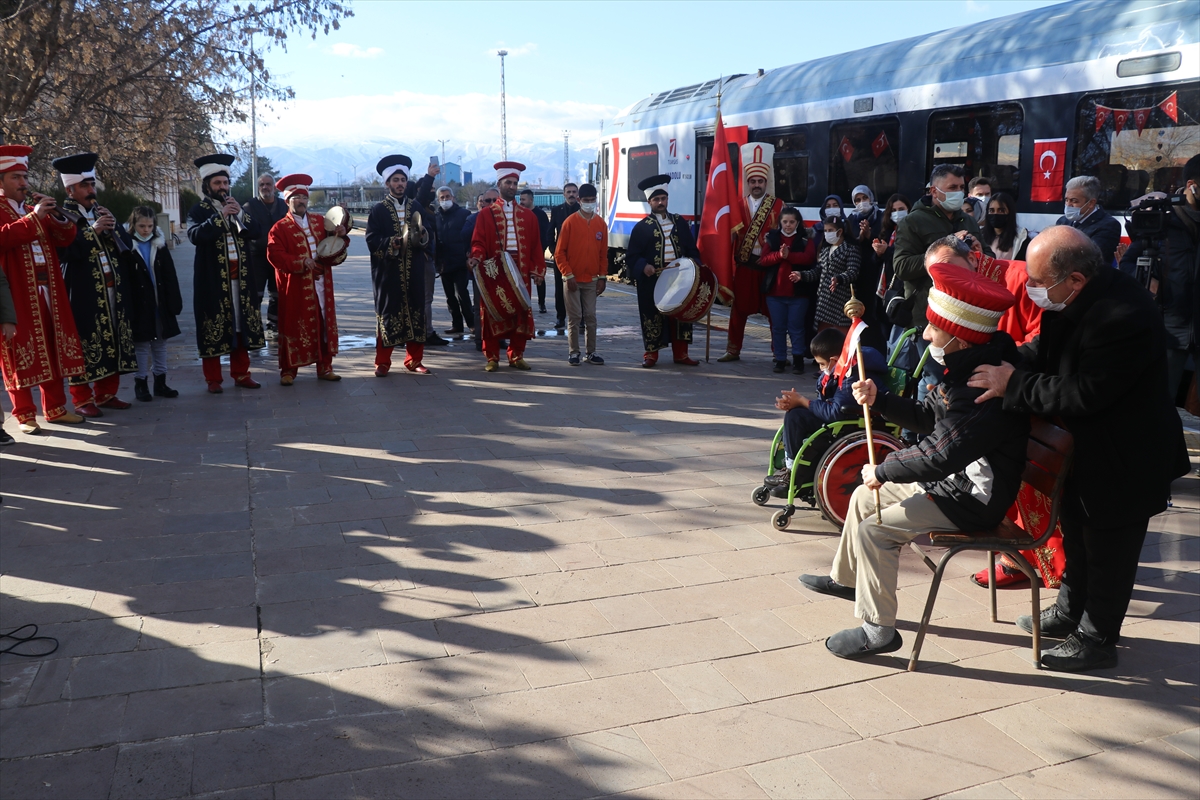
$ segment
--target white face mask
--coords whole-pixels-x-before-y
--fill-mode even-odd
[[[439,201],[439,206],[444,210],[448,210],[452,208],[455,202],[451,199],[446,199]]]
[[[1025,288],[1030,299],[1033,303],[1044,310],[1057,312],[1065,309],[1067,304],[1066,301],[1056,303],[1050,300],[1048,296],[1048,290],[1055,287],[1064,281],[1061,280],[1049,287],[1034,287],[1027,284]],[[1075,293],[1073,290],[1066,300],[1071,299]]]
[[[908,215],[908,211],[904,209],[892,211],[892,221],[897,223],[904,219]]]
[[[135,231],[133,235],[140,241],[147,242],[151,240],[153,236],[153,232],[144,235]]]
[[[944,196],[944,200],[940,201],[939,205],[944,209],[952,212],[961,209],[964,203],[965,195],[964,191],[957,191],[953,192],[943,192]]]
[[[831,244],[837,244],[839,239],[839,232],[830,230],[824,232],[824,236],[827,243]]]
[[[1064,205],[1064,217],[1070,222],[1077,221],[1082,215],[1082,206],[1078,207],[1068,205]]]
[[[598,206],[597,202],[588,202],[580,202],[580,209],[588,214],[594,214]]]
[[[931,343],[927,348],[930,355],[937,364],[945,366],[946,347],[940,347]],[[957,338],[953,337],[947,344],[947,346]]]
[[[868,200],[856,204],[855,208],[858,213],[862,215],[866,215],[871,213],[874,207],[874,203]]]

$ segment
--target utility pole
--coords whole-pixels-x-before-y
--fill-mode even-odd
[[[445,151],[445,144],[451,140],[443,140],[439,139],[441,146],[441,168],[444,172],[446,168]],[[443,172],[442,179],[443,177],[443,185],[447,184],[448,181]]]
[[[505,58],[508,54],[508,50],[499,50],[496,54],[500,57],[501,63],[501,134],[502,160],[507,160],[506,117],[505,74]]]
[[[255,28],[249,29],[251,48],[251,67],[250,71],[251,85],[251,111],[252,131],[251,154],[251,173],[252,181],[251,190],[252,196],[256,196],[258,191],[257,185],[258,179],[256,130],[256,79],[255,72],[256,60],[254,48],[254,35],[261,29]]]
[[[564,187],[570,180],[569,142],[570,130],[563,130],[564,147],[563,154],[563,183]]]

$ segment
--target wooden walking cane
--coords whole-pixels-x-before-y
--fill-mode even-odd
[[[873,431],[870,407],[866,402],[862,404],[866,428],[869,462],[872,467],[877,466],[876,456],[873,438]],[[852,320],[861,318],[865,312],[865,305],[856,298],[853,286],[851,286],[851,299],[846,302],[843,309],[843,313]],[[855,341],[855,352],[859,381],[863,382],[867,381],[861,343],[861,336]],[[877,522],[882,523],[881,515],[880,494],[878,489],[874,489],[873,493],[876,509]]]

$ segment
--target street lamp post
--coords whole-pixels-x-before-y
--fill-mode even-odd
[[[502,160],[507,160],[506,119],[505,75],[505,58],[508,54],[508,50],[499,50],[497,53],[501,60],[501,128]]]
[[[256,61],[254,46],[254,34],[262,30],[258,28],[252,28],[247,31],[250,35],[251,53],[251,68],[250,72],[251,82],[251,114],[252,130],[251,153],[251,170],[252,184],[251,189],[252,195],[257,194],[257,182],[258,178],[257,163],[256,118],[256,77],[255,73]]]

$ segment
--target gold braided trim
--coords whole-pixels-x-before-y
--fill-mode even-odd
[[[1003,312],[986,309],[966,303],[932,286],[929,291],[928,300],[928,308],[942,318],[981,333],[991,333],[995,332]]]

